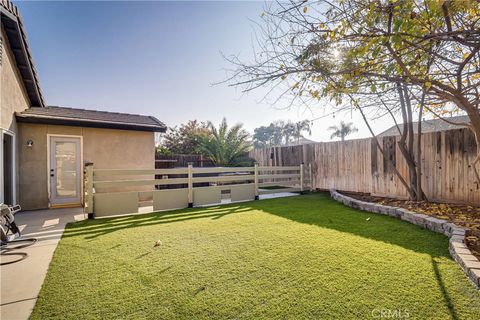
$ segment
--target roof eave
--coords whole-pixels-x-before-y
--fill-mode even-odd
[[[44,124],[57,125],[76,126],[83,127],[102,128],[113,129],[130,130],[139,131],[160,132],[165,133],[167,128],[164,126],[159,126],[143,124],[128,123],[124,122],[106,121],[102,121],[90,119],[84,119],[60,117],[44,116],[24,114],[20,113],[16,113],[17,122],[23,123]]]
[[[26,34],[23,28],[21,18],[16,7],[9,0],[0,4],[0,10],[1,22],[4,26],[7,34],[8,41],[22,78],[29,99],[32,106],[44,107],[45,105],[38,78],[33,62],[26,38]],[[24,61],[24,64],[20,65],[18,64]],[[5,5],[9,6],[8,9]]]

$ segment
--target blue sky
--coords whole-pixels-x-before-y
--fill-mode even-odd
[[[261,101],[267,90],[244,94],[237,88],[211,84],[225,79],[225,69],[231,67],[222,57],[221,52],[227,55],[235,54],[248,60],[252,51],[253,20],[257,20],[261,13],[264,3],[260,1],[240,2],[227,1],[219,2],[40,2],[17,2],[26,26],[27,33],[47,104],[81,108],[152,115],[172,126],[191,119],[210,120],[217,123],[225,116],[230,123],[242,122],[249,131],[278,119],[295,121],[315,118],[323,114],[322,106],[311,106],[311,111],[295,108],[283,110],[288,101],[282,101],[274,106]],[[354,122],[360,131],[352,137],[365,137],[369,135],[358,116],[345,113],[334,118],[330,116],[314,122],[311,139],[322,141],[330,140],[326,128],[343,120]],[[379,128],[387,128],[389,124],[382,123]]]

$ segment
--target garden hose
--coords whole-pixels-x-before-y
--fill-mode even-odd
[[[36,243],[38,239],[34,238],[27,238],[25,239],[18,239],[7,242],[3,242],[1,247],[0,248],[0,254],[2,257],[5,256],[20,256],[20,258],[16,260],[5,262],[0,262],[0,266],[2,265],[6,265],[22,261],[23,260],[28,256],[28,254],[24,252],[11,252],[11,251],[20,249],[28,247]],[[26,243],[18,245],[14,244],[20,243],[24,243],[22,242],[26,242]],[[11,248],[10,245],[14,245]]]
[[[20,258],[12,261],[2,262],[0,262],[0,266],[7,265],[22,261],[23,260],[28,256],[28,254],[24,252],[13,252],[13,253],[6,251],[8,252],[4,252],[0,253],[1,256],[20,256]]]

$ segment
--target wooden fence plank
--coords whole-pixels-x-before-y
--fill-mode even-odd
[[[298,165],[302,162],[306,164],[312,163],[312,183],[314,189],[326,189],[335,188],[345,191],[368,193],[385,196],[404,198],[408,197],[407,191],[396,175],[391,161],[406,181],[410,180],[407,165],[398,147],[399,137],[378,137],[387,158],[385,160],[373,139],[361,139],[342,142],[328,142],[297,146],[279,147],[274,148],[276,157],[274,163],[270,158],[271,148],[251,150],[249,156],[257,161],[260,167],[275,165]],[[450,131],[426,133],[422,134],[422,154],[420,158],[416,155],[415,160],[420,162],[422,167],[422,187],[429,200],[469,203],[480,205],[480,187],[475,181],[474,173],[471,164],[476,154],[476,143],[472,132],[468,129],[455,129]]]

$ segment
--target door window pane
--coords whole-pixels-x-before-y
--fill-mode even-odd
[[[76,197],[78,192],[77,187],[77,157],[76,142],[56,142],[55,144],[56,178],[56,193],[57,197]]]

